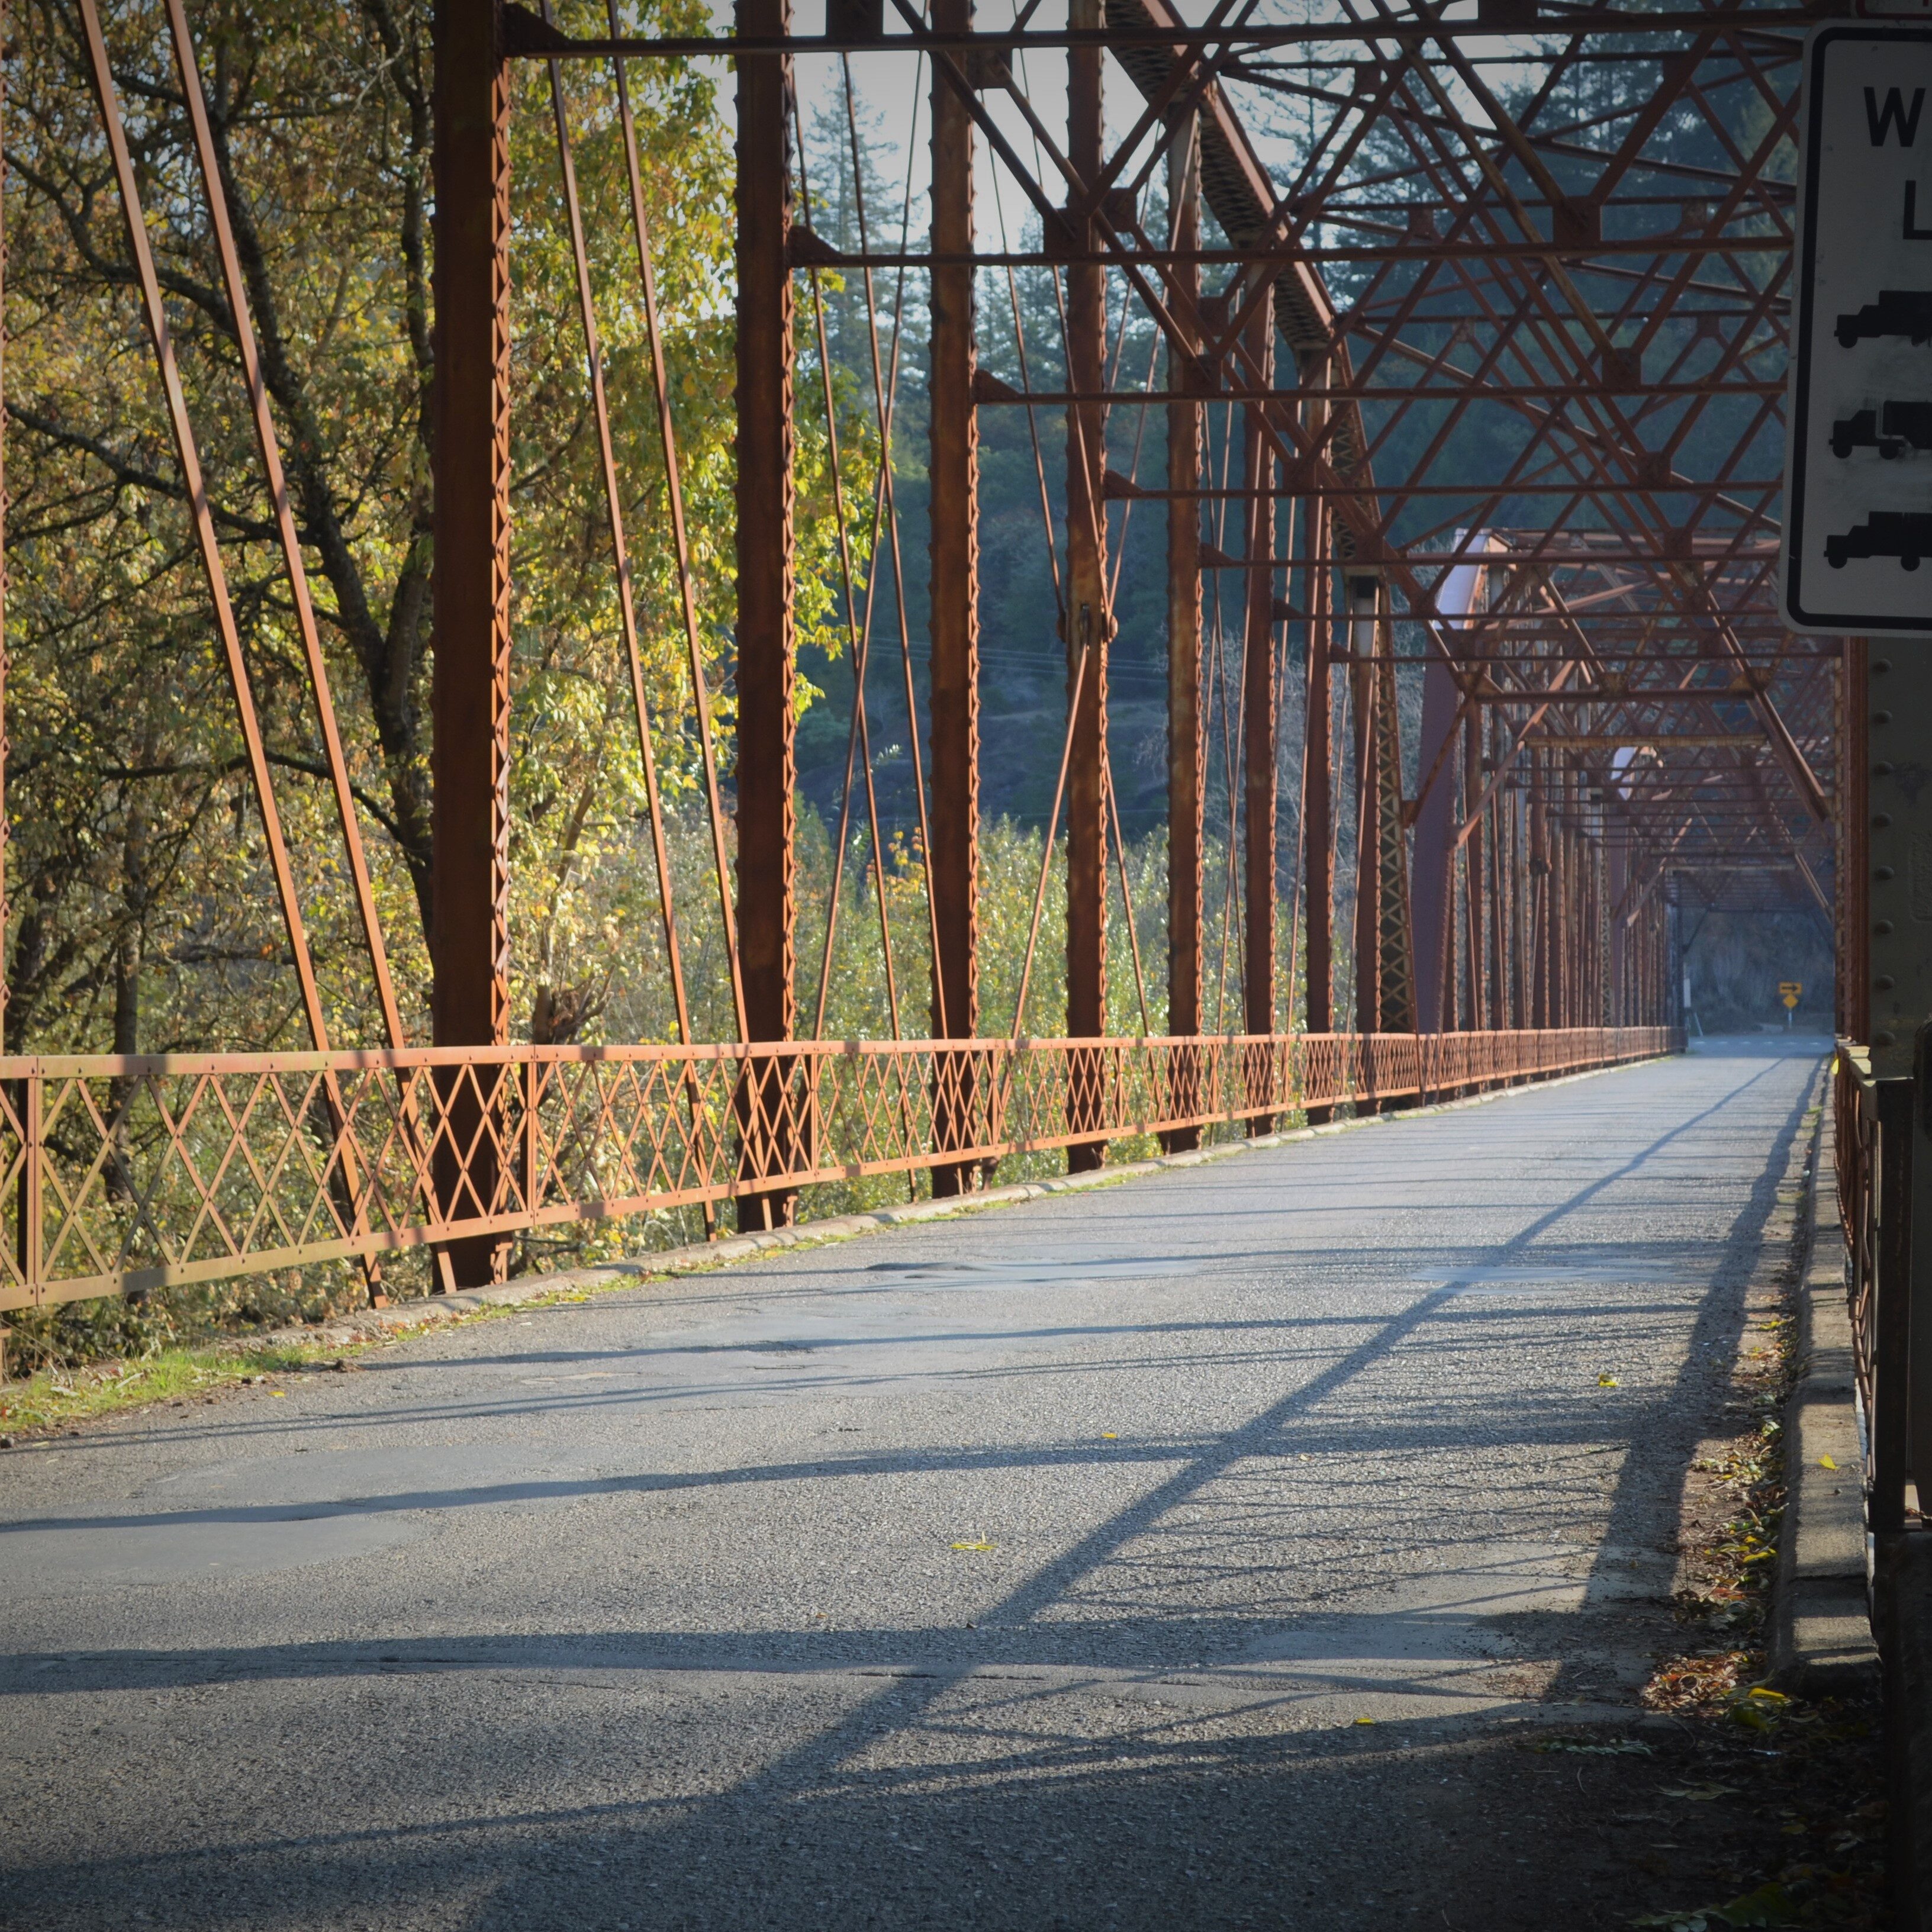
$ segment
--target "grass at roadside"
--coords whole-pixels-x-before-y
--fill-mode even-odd
[[[15,1381],[0,1382],[0,1442],[58,1431],[106,1415],[164,1403],[213,1398],[219,1391],[269,1374],[305,1372],[391,1343],[422,1328],[413,1327],[345,1342],[338,1337],[308,1344],[294,1342],[260,1342],[212,1334],[205,1341],[166,1347],[133,1359],[113,1358],[41,1368]],[[532,1292],[510,1303],[432,1316],[422,1326],[440,1328],[497,1320],[538,1308],[584,1303],[602,1294],[633,1291],[655,1277],[630,1274]],[[679,1276],[698,1274],[853,1238],[850,1229],[816,1234],[807,1222],[784,1249],[684,1258],[676,1269]],[[947,1220],[1005,1204],[968,1196],[935,1218]],[[1116,1185],[1135,1178],[1125,1170],[1093,1176],[1089,1186]],[[414,1298],[401,1306],[427,1315],[434,1304]]]
[[[306,1343],[282,1342],[256,1343],[215,1339],[203,1345],[170,1347],[135,1360],[110,1360],[80,1366],[44,1368],[20,1379],[0,1384],[0,1442],[64,1430],[82,1422],[146,1406],[214,1398],[224,1390],[274,1377],[329,1369],[400,1337],[378,1335],[345,1344],[340,1338]],[[438,1323],[441,1328],[500,1319],[538,1308],[589,1301],[595,1293],[636,1286],[629,1281],[535,1292],[526,1300],[466,1312]]]
[[[224,1345],[165,1348],[152,1357],[132,1361],[106,1361],[78,1367],[44,1369],[26,1378],[0,1385],[0,1435],[14,1437],[46,1432],[122,1410],[157,1403],[211,1396],[224,1388],[261,1377],[306,1369],[326,1357],[340,1357],[344,1350],[277,1346],[256,1348]]]

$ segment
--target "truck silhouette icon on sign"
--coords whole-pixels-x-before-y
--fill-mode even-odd
[[[1842,459],[1848,457],[1856,448],[1875,448],[1882,460],[1894,460],[1909,448],[1916,452],[1932,450],[1932,404],[1918,402],[1887,402],[1880,409],[1865,409],[1834,422],[1829,440],[1833,454]]]
[[[1828,537],[1825,548],[1826,562],[1833,568],[1841,568],[1849,559],[1897,557],[1903,570],[1916,571],[1922,558],[1932,555],[1932,513],[1876,512],[1849,531]]]
[[[1932,343],[1932,292],[1881,290],[1876,302],[1838,316],[1834,333],[1840,346],[1850,349],[1862,340],[1890,336],[1906,336],[1916,346]]]

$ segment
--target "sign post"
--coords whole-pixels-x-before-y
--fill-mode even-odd
[[[1802,997],[1803,983],[1793,981],[1780,982],[1779,993],[1787,1013],[1787,1028],[1794,1024],[1795,1010]]]
[[[1782,573],[1784,616],[1793,630],[1841,635],[1932,636],[1932,28],[1901,24],[1826,26],[1812,34],[1806,58]]]

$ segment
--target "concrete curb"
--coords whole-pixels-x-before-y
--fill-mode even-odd
[[[1786,1410],[1784,1441],[1787,1495],[1774,1582],[1768,1648],[1771,1679],[1786,1690],[1809,1696],[1864,1694],[1876,1688],[1880,1662],[1870,1618],[1861,1449],[1856,1413],[1852,1328],[1846,1295],[1845,1247],[1839,1216],[1835,1174],[1820,1132],[1814,1132],[1813,1170],[1805,1196],[1809,1241],[1797,1294],[1798,1377]]]
[[[415,1300],[388,1308],[359,1311],[318,1326],[294,1326],[257,1337],[250,1346],[347,1346],[387,1339],[494,1309],[519,1306],[555,1296],[608,1289],[711,1270],[772,1251],[849,1239],[893,1227],[951,1217],[1064,1193],[1088,1191],[1164,1171],[1196,1166],[1260,1150],[1472,1108],[1513,1095],[1562,1086],[1673,1058],[1664,1055],[1506,1087],[1450,1101],[1352,1118],[1042,1181],[1014,1184],[970,1196],[914,1203],[660,1251],[622,1261],[520,1279],[497,1286]]]

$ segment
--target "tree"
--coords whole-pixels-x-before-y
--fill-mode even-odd
[[[10,759],[15,845],[6,1045],[120,1048],[266,1046],[300,1020],[71,0],[22,0],[16,10],[7,130]],[[405,1020],[424,1033],[433,890],[428,706],[433,341],[430,0],[219,0],[194,21],[224,185],[245,277]],[[628,975],[626,1018],[659,1036],[669,1028],[640,763],[629,700],[548,82],[540,65],[515,70],[513,190],[513,955],[520,1023],[567,1039],[585,1028]],[[333,1031],[340,1044],[378,1044],[377,1021],[163,15],[153,0],[117,8],[108,24],[118,88]],[[634,63],[630,76],[679,435],[714,727],[728,754],[732,622],[730,181],[728,142],[711,80],[690,62]],[[644,664],[667,794],[694,806],[695,731],[628,203],[610,76],[574,68],[566,76],[639,608]],[[802,632],[820,642],[832,614],[830,520],[823,429],[802,422],[799,526]],[[635,23],[674,32],[704,32],[698,0],[653,0]],[[713,896],[687,880],[681,913],[700,950]],[[869,488],[862,438],[848,491]]]

